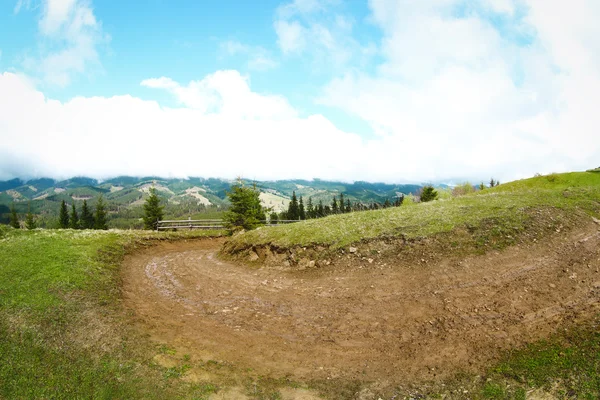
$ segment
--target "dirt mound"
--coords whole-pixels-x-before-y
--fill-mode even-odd
[[[335,379],[386,382],[390,385],[402,382],[446,378],[460,369],[477,370],[496,356],[499,350],[512,348],[549,335],[563,322],[588,316],[599,311],[600,281],[600,227],[591,220],[574,230],[557,232],[542,243],[514,246],[501,252],[491,251],[484,255],[427,259],[413,258],[411,262],[393,262],[393,258],[345,257],[346,261],[319,268],[287,269],[261,268],[223,261],[216,257],[223,239],[162,244],[127,258],[123,270],[125,304],[134,311],[144,329],[149,330],[153,338],[185,349],[204,359],[222,360],[272,376],[291,376],[295,379]]]

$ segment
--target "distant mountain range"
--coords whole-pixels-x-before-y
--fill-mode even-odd
[[[36,179],[26,181],[19,179],[0,181],[0,223],[7,223],[11,205],[15,206],[19,214],[24,215],[29,208],[37,215],[41,226],[52,226],[56,223],[59,207],[62,199],[70,205],[74,203],[79,210],[84,199],[93,207],[97,199],[101,194],[108,204],[109,212],[109,227],[139,227],[142,213],[142,206],[150,188],[155,187],[165,206],[166,216],[170,218],[206,218],[219,217],[220,212],[228,206],[227,192],[235,181],[211,178],[166,179],[158,177],[135,177],[123,176],[102,181],[86,177],[77,177],[61,181],[46,178]],[[413,184],[399,185],[380,183],[358,182],[350,183],[316,180],[243,181],[248,185],[255,185],[261,192],[260,196],[264,206],[279,212],[286,209],[293,192],[307,200],[310,196],[315,204],[320,200],[325,204],[330,204],[333,197],[342,194],[352,202],[373,203],[383,203],[387,198],[391,201],[402,194],[416,194],[422,186]]]

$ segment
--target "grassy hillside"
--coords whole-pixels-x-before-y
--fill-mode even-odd
[[[339,215],[272,228],[262,228],[232,238],[229,245],[230,251],[237,251],[255,245],[269,244],[280,247],[323,245],[333,248],[341,248],[357,242],[385,237],[421,238],[450,232],[459,228],[468,230],[480,245],[491,244],[498,247],[511,243],[543,214],[538,213],[544,210],[553,209],[557,215],[579,211],[597,215],[600,211],[600,174],[591,172],[562,173],[512,182],[464,196],[417,204],[407,202],[401,207]]]
[[[187,384],[176,379],[177,373],[153,364],[147,355],[152,353],[128,326],[130,322],[120,308],[119,265],[125,251],[142,245],[155,238],[173,238],[206,235],[206,232],[198,232],[160,235],[144,232],[60,231],[19,231],[0,227],[0,350],[0,398],[154,398],[159,399],[180,397],[199,398],[214,390],[212,386]]]

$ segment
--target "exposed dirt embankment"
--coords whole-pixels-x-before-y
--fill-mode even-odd
[[[256,248],[252,266],[221,260],[217,255],[223,243],[222,239],[162,244],[127,258],[123,270],[125,304],[134,312],[143,328],[149,330],[156,340],[170,344],[204,360],[221,360],[273,376],[291,375],[295,379],[336,379],[385,382],[389,384],[446,377],[460,369],[478,370],[497,355],[500,350],[514,348],[531,341],[546,337],[564,322],[584,318],[599,311],[600,283],[600,225],[587,218],[571,229],[550,225],[554,233],[543,240],[514,245],[500,252],[491,250],[482,255],[445,256],[436,250],[441,245],[422,241],[405,246],[410,257],[394,258],[391,254],[398,249],[396,242],[367,243],[334,254],[316,247],[291,254],[288,249],[278,255],[277,249]],[[306,263],[306,268],[287,268],[284,262],[297,258],[296,267]],[[261,268],[261,260],[276,260],[266,262],[282,268]],[[325,257],[314,257],[319,252],[327,253]]]
[[[457,258],[503,249],[510,246],[527,246],[554,235],[568,232],[576,227],[590,222],[590,217],[582,212],[576,214],[553,208],[527,210],[525,224],[518,229],[503,225],[494,219],[483,219],[478,226],[461,226],[450,231],[423,238],[408,238],[404,235],[398,234],[368,239],[340,248],[334,242],[330,245],[319,244],[299,245],[284,247],[271,243],[257,245],[234,239],[225,241],[219,255],[225,259],[285,270],[301,270],[334,266],[343,267],[353,267],[365,264],[382,263],[407,266],[440,262],[442,259]]]

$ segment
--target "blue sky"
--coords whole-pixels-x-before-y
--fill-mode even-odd
[[[0,3],[0,108],[0,141],[0,180],[12,177],[87,175],[102,178],[117,174],[181,176],[247,176],[259,179],[312,178],[401,182],[405,181],[514,179],[539,173],[595,167],[600,163],[600,140],[591,128],[600,122],[590,105],[600,94],[599,31],[594,21],[600,16],[600,4],[594,0],[578,0],[568,5],[561,1],[513,0],[388,0],[190,1],[186,0],[134,2],[79,0],[8,0]],[[157,166],[136,155],[136,146],[143,155],[152,150],[144,144],[150,138],[159,149],[185,145],[189,158],[172,158]],[[208,145],[217,151],[230,150],[232,161],[225,163],[220,158],[195,159],[194,149]],[[100,148],[93,158],[69,155],[70,145],[54,145],[68,140]],[[259,160],[245,153],[261,154],[265,148],[293,151]],[[92,141],[94,136],[104,138],[101,144]]]
[[[64,101],[76,96],[109,96],[127,94],[146,99],[155,99],[167,106],[176,106],[175,98],[140,87],[140,82],[150,77],[167,76],[181,83],[192,81],[218,70],[234,69],[251,76],[252,88],[259,92],[283,94],[305,114],[317,112],[320,107],[316,107],[314,100],[319,88],[336,74],[331,67],[323,63],[295,55],[283,55],[277,45],[277,35],[273,27],[281,1],[250,2],[237,0],[211,1],[176,0],[172,1],[147,1],[141,7],[139,2],[124,2],[108,1],[89,3],[97,20],[101,23],[103,36],[97,48],[101,61],[82,74],[74,74],[69,85],[39,84],[47,96]],[[2,70],[23,71],[23,57],[39,55],[44,44],[36,27],[44,7],[43,2],[28,2],[16,10],[16,2],[2,2],[0,10],[0,26],[4,26],[15,35],[3,35],[0,44],[3,54],[0,63]],[[336,12],[354,20],[354,30],[357,36],[373,41],[379,34],[375,26],[368,21],[367,2],[353,1],[335,5]],[[262,52],[274,66],[258,67],[249,64],[254,53]],[[335,110],[329,110],[331,117],[343,126],[350,116]],[[229,49],[232,43],[249,47],[233,53]],[[360,127],[363,133],[368,133],[368,126],[364,123]]]

